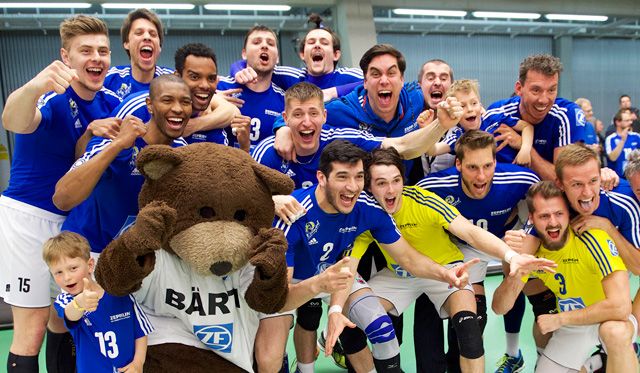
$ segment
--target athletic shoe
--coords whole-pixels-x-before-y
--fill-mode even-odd
[[[335,365],[343,369],[347,369],[346,360],[346,356],[339,339],[334,346],[333,351],[331,355],[334,361]],[[320,350],[325,351],[326,338],[323,330],[318,339],[317,344]]]
[[[497,364],[498,368],[494,373],[517,373],[523,371],[524,367],[524,360],[520,349],[516,357],[509,356],[508,354],[505,354]]]

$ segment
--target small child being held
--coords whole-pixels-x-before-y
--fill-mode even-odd
[[[119,297],[108,294],[91,278],[96,264],[90,256],[90,246],[85,238],[75,233],[65,231],[45,242],[43,249],[43,257],[51,272],[57,285],[63,290],[56,300],[53,305],[72,335],[76,349],[77,373],[120,372],[136,373],[142,372],[147,348],[147,335],[154,329],[132,295]]]
[[[428,155],[433,156],[445,154],[454,152],[455,144],[460,136],[466,131],[479,129],[482,121],[483,109],[480,99],[477,80],[464,79],[455,81],[446,93],[445,97],[455,97],[460,103],[463,109],[463,113],[458,125],[447,132],[443,140],[435,144]],[[533,127],[525,121],[504,115],[499,121],[498,125],[503,123],[511,127],[522,135],[522,142],[521,147],[513,159],[513,163],[525,166],[530,164],[531,160],[530,154],[533,143]],[[501,151],[508,143],[504,142],[498,146],[497,151]],[[490,133],[494,132],[497,126],[483,129]]]

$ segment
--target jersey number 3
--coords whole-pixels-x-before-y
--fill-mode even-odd
[[[559,284],[559,292],[561,295],[565,295],[567,292],[566,288],[566,284],[565,279],[563,275],[559,273],[556,273],[554,276],[555,279],[558,280]]]
[[[105,356],[112,359],[116,358],[119,354],[118,346],[117,346],[115,333],[112,331],[108,331],[104,333],[100,332],[94,333],[94,336],[99,339],[100,349],[101,353]]]

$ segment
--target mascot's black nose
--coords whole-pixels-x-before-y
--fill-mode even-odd
[[[226,274],[231,270],[232,266],[231,262],[225,261],[221,261],[223,262],[217,262],[212,265],[211,264],[210,270],[214,275],[221,276]]]

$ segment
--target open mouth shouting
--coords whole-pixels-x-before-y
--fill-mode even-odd
[[[353,193],[340,193],[339,196],[339,202],[341,207],[345,209],[351,209],[355,203],[357,198],[357,195]]]
[[[592,198],[584,199],[578,199],[578,205],[580,209],[584,212],[590,212],[594,210],[594,197],[590,197]]]
[[[69,293],[74,295],[80,292],[80,290],[78,286],[78,283],[72,283],[64,286],[65,290]]]
[[[140,48],[140,57],[145,60],[153,59],[152,58],[154,53],[153,47],[148,45],[145,45]]]
[[[204,110],[208,107],[210,102],[213,95],[213,94],[212,90],[208,92],[197,92],[192,95],[193,105],[194,108],[200,111]]]
[[[433,104],[437,104],[441,102],[443,99],[444,93],[442,90],[438,89],[434,89],[430,91],[429,96],[430,94],[431,101]]]
[[[268,64],[270,59],[269,56],[269,54],[265,52],[264,52],[259,55],[259,59],[262,64]]]
[[[397,196],[385,196],[383,202],[383,206],[386,212],[391,214],[395,212],[397,206],[397,202],[398,200]]]
[[[548,236],[552,241],[556,241],[560,238],[561,230],[561,226],[559,225],[557,226],[548,226],[546,229],[546,233]]]
[[[104,71],[105,70],[101,67],[89,67],[85,69],[85,70],[89,76],[93,79],[99,79],[102,75]]]
[[[311,57],[311,58],[314,63],[323,62],[324,58],[324,56],[321,50],[316,50],[312,52]]]
[[[173,117],[167,117],[166,120],[168,126],[171,130],[176,131],[181,131],[183,128],[185,122],[185,118],[181,117],[171,116]]]
[[[378,97],[380,104],[382,107],[386,107],[391,106],[392,100],[392,92],[389,90],[382,90],[378,92]]]
[[[314,137],[315,131],[316,130],[303,130],[299,131],[299,133],[300,137],[303,142],[308,143],[312,142]]]

